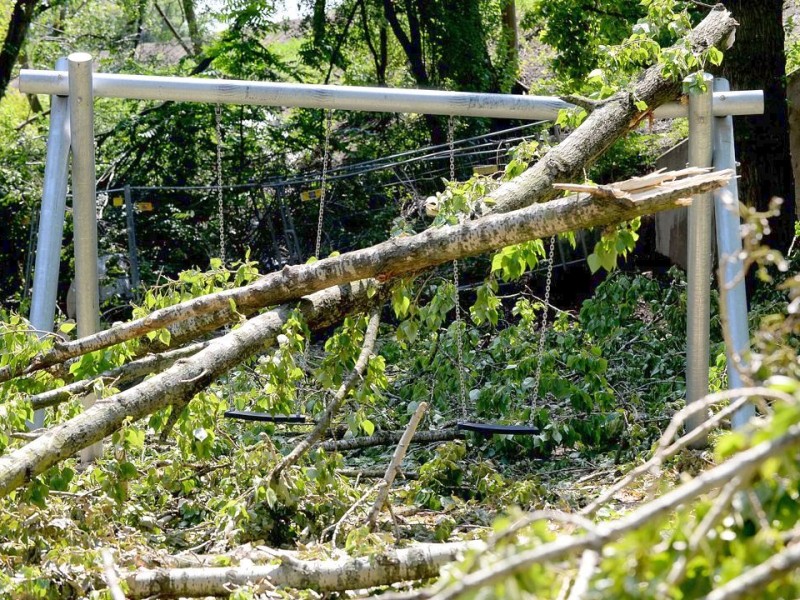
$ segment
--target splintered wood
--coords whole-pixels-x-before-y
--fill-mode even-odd
[[[675,171],[666,171],[662,169],[650,174],[606,185],[563,183],[557,183],[552,186],[556,189],[579,193],[585,193],[595,197],[606,198],[626,207],[632,207],[638,202],[656,197],[664,193],[686,190],[688,197],[679,201],[679,205],[687,205],[691,203],[691,194],[698,193],[697,189],[713,182],[727,182],[735,173],[731,170],[714,171],[709,168],[690,167]]]

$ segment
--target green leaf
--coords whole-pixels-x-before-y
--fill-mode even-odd
[[[277,495],[275,491],[272,487],[266,488],[266,501],[269,508],[274,509],[277,503]]]
[[[124,438],[127,448],[134,450],[141,450],[144,448],[145,440],[145,430],[134,427],[125,428]]]
[[[120,479],[125,480],[131,480],[137,478],[138,472],[134,464],[130,462],[126,461],[119,464],[118,471]]]
[[[595,253],[591,253],[587,258],[588,265],[592,274],[596,272],[602,267],[601,262],[599,257]]]
[[[375,428],[375,424],[368,419],[363,419],[360,424],[361,429],[369,436],[373,435]]]

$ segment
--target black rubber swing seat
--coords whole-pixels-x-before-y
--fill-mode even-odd
[[[494,424],[488,423],[466,422],[457,422],[457,429],[463,431],[471,431],[488,437],[495,434],[506,435],[534,435],[540,433],[539,429],[535,426],[517,425]]]
[[[301,424],[309,422],[306,416],[300,414],[280,415],[276,415],[269,413],[233,410],[229,410],[224,413],[223,417],[248,421],[264,422],[268,422],[284,424]]]

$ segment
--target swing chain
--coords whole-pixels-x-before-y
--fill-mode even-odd
[[[552,280],[554,257],[554,252],[556,236],[551,236],[548,253],[548,263],[545,290],[539,336],[537,354],[537,362],[532,393],[532,398],[530,418],[530,424],[534,424],[536,404],[539,392],[541,379],[543,356],[546,334],[546,329]]]
[[[448,130],[447,134],[449,155],[449,178],[452,183],[455,179],[455,163],[454,140],[454,119],[452,115],[448,119]]]
[[[216,139],[216,180],[218,207],[219,236],[220,256],[223,268],[226,262],[225,239],[225,226],[224,203],[223,193],[222,154],[222,138],[221,115],[222,110],[220,104],[216,104],[215,109]]]
[[[459,269],[458,260],[453,261],[454,296],[455,312],[456,341],[457,349],[457,369],[459,377],[459,386],[461,415],[464,420],[468,419],[467,398],[466,385],[464,373],[463,339],[462,330],[463,324],[459,300]]]
[[[463,339],[462,328],[463,324],[459,299],[459,263],[457,259],[453,259],[453,269],[455,318],[457,353],[457,368],[459,379],[459,388],[461,415],[462,419],[467,420],[468,416],[466,383],[464,373]],[[454,132],[454,119],[452,115],[448,119],[448,127],[447,136],[449,155],[449,181],[452,183],[455,179]]]
[[[222,109],[220,104],[216,104],[215,109],[216,158],[216,185],[218,210],[220,257],[223,269],[225,268],[226,258],[226,252],[225,247],[226,241],[225,232],[226,230],[224,208],[223,180],[222,157],[222,127],[221,123]],[[228,404],[233,405],[233,393],[232,370],[225,375],[225,383],[223,394],[227,393]],[[228,334],[229,328],[226,324],[224,330]]]
[[[326,113],[324,141],[323,161],[320,188],[320,203],[319,207],[317,232],[314,257],[320,258],[321,241],[323,229],[323,220],[327,188],[327,172],[329,167],[330,157],[330,140],[332,125],[332,109],[327,109]]]

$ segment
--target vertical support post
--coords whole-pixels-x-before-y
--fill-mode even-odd
[[[729,344],[726,348],[728,383],[729,389],[742,388],[744,384],[738,368],[741,364],[741,357],[749,348],[749,337],[747,299],[741,255],[742,247],[737,178],[732,178],[726,186],[714,192],[717,244],[721,278],[721,307],[725,312],[729,334]],[[715,117],[714,134],[714,166],[716,170],[736,169],[733,124],[732,116]],[[748,404],[732,415],[732,428],[741,428],[756,414],[753,404]],[[714,91],[725,92],[731,90],[727,79],[719,78],[714,80]]]
[[[69,90],[69,106],[72,153],[73,211],[76,283],[76,315],[78,336],[82,337],[95,333],[99,328],[99,300],[97,246],[96,189],[92,64],[92,56],[86,53],[73,53],[68,58]],[[102,454],[102,441],[81,452],[81,463],[91,462]],[[82,397],[83,406],[87,408],[94,404],[94,394]]]
[[[710,278],[712,265],[711,248],[711,236],[713,216],[713,205],[710,193],[695,195],[688,216],[688,231],[687,276],[688,280],[687,315],[687,338],[686,405],[707,396],[709,383],[710,289]],[[713,112],[712,75],[705,73],[701,75],[706,88],[702,91],[691,85],[697,81],[694,75],[684,80],[684,85],[689,85],[689,140],[688,157],[690,166],[708,167],[712,165]],[[704,414],[696,414],[686,421],[686,430],[694,429],[704,421]],[[694,447],[703,447],[708,441],[704,438],[695,442]]]
[[[134,297],[139,288],[140,282],[140,276],[138,260],[138,254],[135,229],[134,213],[130,187],[127,183],[124,187],[124,198],[126,210],[126,219],[131,282],[131,286]]]
[[[41,211],[39,222],[30,316],[30,323],[39,332],[52,332],[55,312],[66,202],[68,166],[70,143],[69,110],[67,97],[51,96],[50,126],[48,134]],[[40,409],[34,412],[34,428],[40,428],[44,424],[44,410]],[[56,63],[56,71],[67,71],[67,58],[60,58]]]

